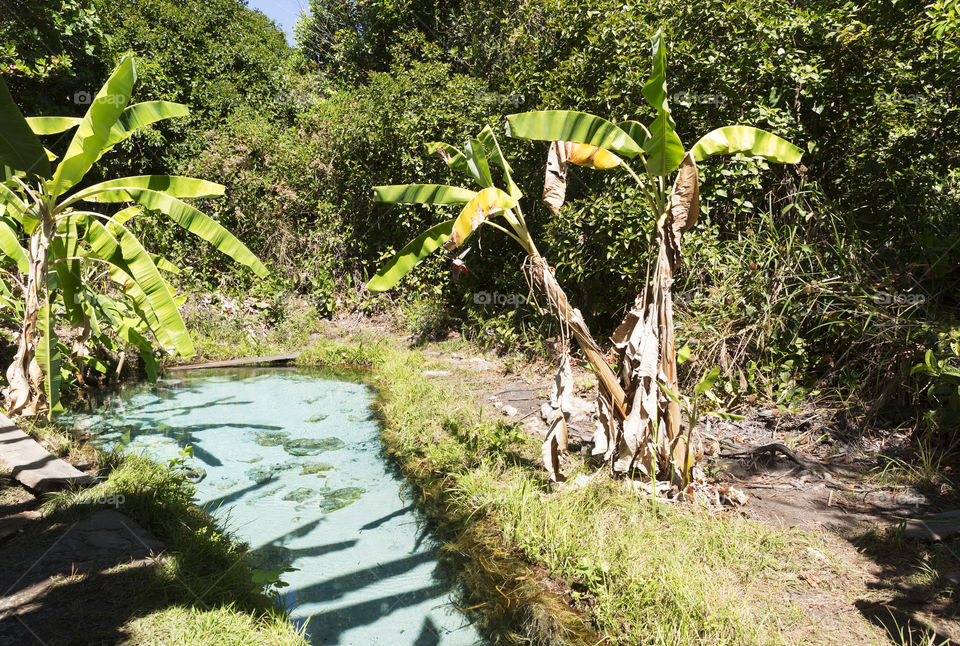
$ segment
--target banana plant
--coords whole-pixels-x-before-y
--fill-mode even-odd
[[[450,250],[462,245],[482,224],[497,229],[518,243],[527,254],[523,268],[530,287],[543,298],[544,310],[555,316],[561,323],[564,333],[570,332],[581,347],[607,391],[612,393],[614,406],[623,406],[624,395],[617,379],[592,336],[579,310],[572,306],[554,276],[554,271],[538,251],[530,233],[520,205],[522,193],[512,178],[512,169],[491,129],[488,125],[475,137],[469,139],[462,150],[448,144],[436,142],[426,144],[428,152],[440,155],[452,171],[468,175],[479,185],[479,190],[446,185],[418,184],[380,186],[374,187],[374,199],[379,202],[409,204],[464,204],[460,214],[455,218],[435,225],[406,245],[383,266],[367,285],[370,292],[381,292],[391,288],[419,262],[441,247]],[[587,165],[603,164],[606,158],[602,155],[592,158],[586,150],[586,155],[576,163]],[[502,174],[503,188],[496,187],[491,167]]]
[[[17,266],[10,277],[23,291],[23,314],[16,354],[6,373],[8,384],[2,394],[7,415],[33,415],[45,410],[51,415],[60,408],[61,359],[65,346],[56,338],[58,324],[82,328],[80,338],[103,338],[108,331],[142,353],[150,377],[157,377],[153,339],[166,350],[186,357],[196,353],[178,308],[182,301],[161,273],[178,271],[170,261],[148,252],[127,225],[130,219],[158,213],[203,239],[261,277],[269,273],[259,259],[229,231],[182,199],[215,197],[224,194],[222,185],[187,177],[159,175],[123,177],[81,187],[84,177],[101,157],[140,128],[164,119],[188,115],[186,106],[161,100],[130,104],[136,76],[135,60],[129,55],[122,60],[91,103],[84,117],[24,117],[0,78],[0,251]],[[42,146],[39,136],[62,135],[75,130],[61,158]],[[108,206],[113,213],[105,212],[95,205]]]
[[[620,168],[634,180],[650,209],[655,223],[654,268],[632,308],[612,337],[620,356],[619,383],[627,400],[622,408],[611,404],[616,396],[601,383],[599,402],[600,422],[595,433],[594,454],[603,455],[617,473],[640,472],[644,477],[665,479],[682,488],[689,482],[692,444],[680,431],[680,406],[667,393],[678,393],[671,288],[674,274],[681,262],[681,236],[696,224],[699,213],[699,180],[697,163],[716,155],[740,154],[791,165],[800,161],[802,150],[772,133],[744,125],[725,126],[705,134],[687,151],[679,138],[667,98],[666,50],[660,29],[652,36],[652,73],[641,92],[655,114],[648,126],[632,119],[617,124],[590,114],[572,111],[536,111],[507,116],[507,134],[515,138],[550,141],[543,199],[554,213],[558,213],[563,203],[569,165],[588,165],[598,169]],[[668,179],[676,170],[676,175],[668,191]]]

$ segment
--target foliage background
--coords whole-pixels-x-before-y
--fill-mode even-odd
[[[678,335],[696,348],[691,377],[719,363],[725,374],[722,404],[756,396],[786,403],[821,394],[908,422],[928,405],[927,394],[944,386],[935,369],[908,375],[929,348],[940,359],[956,363],[960,227],[960,75],[955,2],[721,0],[522,0],[518,1],[312,0],[291,49],[276,25],[238,0],[3,0],[5,18],[0,24],[0,71],[27,114],[82,114],[82,93],[96,89],[122,52],[136,52],[142,78],[137,98],[178,100],[191,106],[192,116],[124,144],[105,166],[104,173],[182,172],[227,184],[227,196],[202,206],[246,242],[275,272],[270,282],[253,284],[220,257],[176,233],[154,231],[144,222],[138,232],[190,270],[181,277],[187,290],[307,295],[323,315],[341,308],[399,308],[411,330],[424,336],[451,326],[505,348],[539,348],[555,331],[530,308],[506,309],[473,303],[474,292],[525,293],[518,250],[489,232],[471,245],[468,275],[454,284],[448,261],[439,256],[424,263],[396,292],[368,300],[361,287],[385,257],[442,215],[435,208],[374,206],[371,185],[412,181],[454,183],[441,160],[427,157],[423,141],[459,142],[488,123],[500,131],[504,114],[530,109],[567,107],[613,118],[651,119],[640,92],[649,70],[649,36],[662,24],[669,42],[668,87],[680,137],[687,146],[713,127],[738,122],[772,130],[806,149],[803,165],[787,169],[739,159],[709,161],[702,170],[703,217],[687,243],[686,263],[678,278]],[[599,338],[612,330],[644,280],[651,226],[640,201],[622,177],[576,168],[562,216],[553,219],[539,202],[545,146],[505,139],[541,250]],[[933,415],[926,424],[948,425],[949,416]]]

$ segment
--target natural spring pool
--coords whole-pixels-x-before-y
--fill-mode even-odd
[[[196,478],[196,500],[250,546],[256,559],[267,569],[287,564],[297,569],[280,577],[289,586],[281,589],[295,622],[306,623],[311,644],[457,645],[483,643],[477,632],[453,605],[455,585],[438,571],[437,544],[414,510],[411,490],[383,453],[378,424],[371,411],[373,395],[368,386],[299,370],[270,368],[180,372],[153,383],[102,394],[93,413],[72,415],[73,421],[106,446],[121,444],[162,461],[179,458],[184,447],[193,446],[193,457],[186,461]]]

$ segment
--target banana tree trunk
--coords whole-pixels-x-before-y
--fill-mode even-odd
[[[563,290],[554,276],[554,271],[540,254],[531,254],[526,258],[525,271],[533,289],[545,298],[548,311],[556,317],[563,325],[567,326],[590,362],[602,386],[611,397],[612,405],[625,417],[625,396],[624,391],[592,336],[579,310],[571,306]]]
[[[48,252],[53,233],[53,222],[45,217],[43,223],[31,237],[29,251],[29,267],[27,281],[25,288],[25,304],[24,317],[19,337],[16,355],[6,371],[8,386],[2,392],[6,414],[10,416],[30,416],[38,414],[45,408],[45,398],[43,384],[44,375],[36,359],[37,346],[39,339],[37,324],[40,307],[40,291],[47,278],[48,266]]]

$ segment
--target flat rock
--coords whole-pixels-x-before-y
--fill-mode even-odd
[[[66,462],[54,456],[10,421],[5,415],[0,414],[0,463],[17,481],[35,491],[46,492],[72,485],[82,485],[92,483],[93,479]]]
[[[33,510],[28,510],[0,518],[0,541],[1,541],[19,532],[24,527],[32,521],[41,517],[41,512]]]
[[[909,538],[918,538],[938,542],[942,541],[960,532],[960,509],[946,512],[924,516],[906,521],[903,532],[903,536]]]

